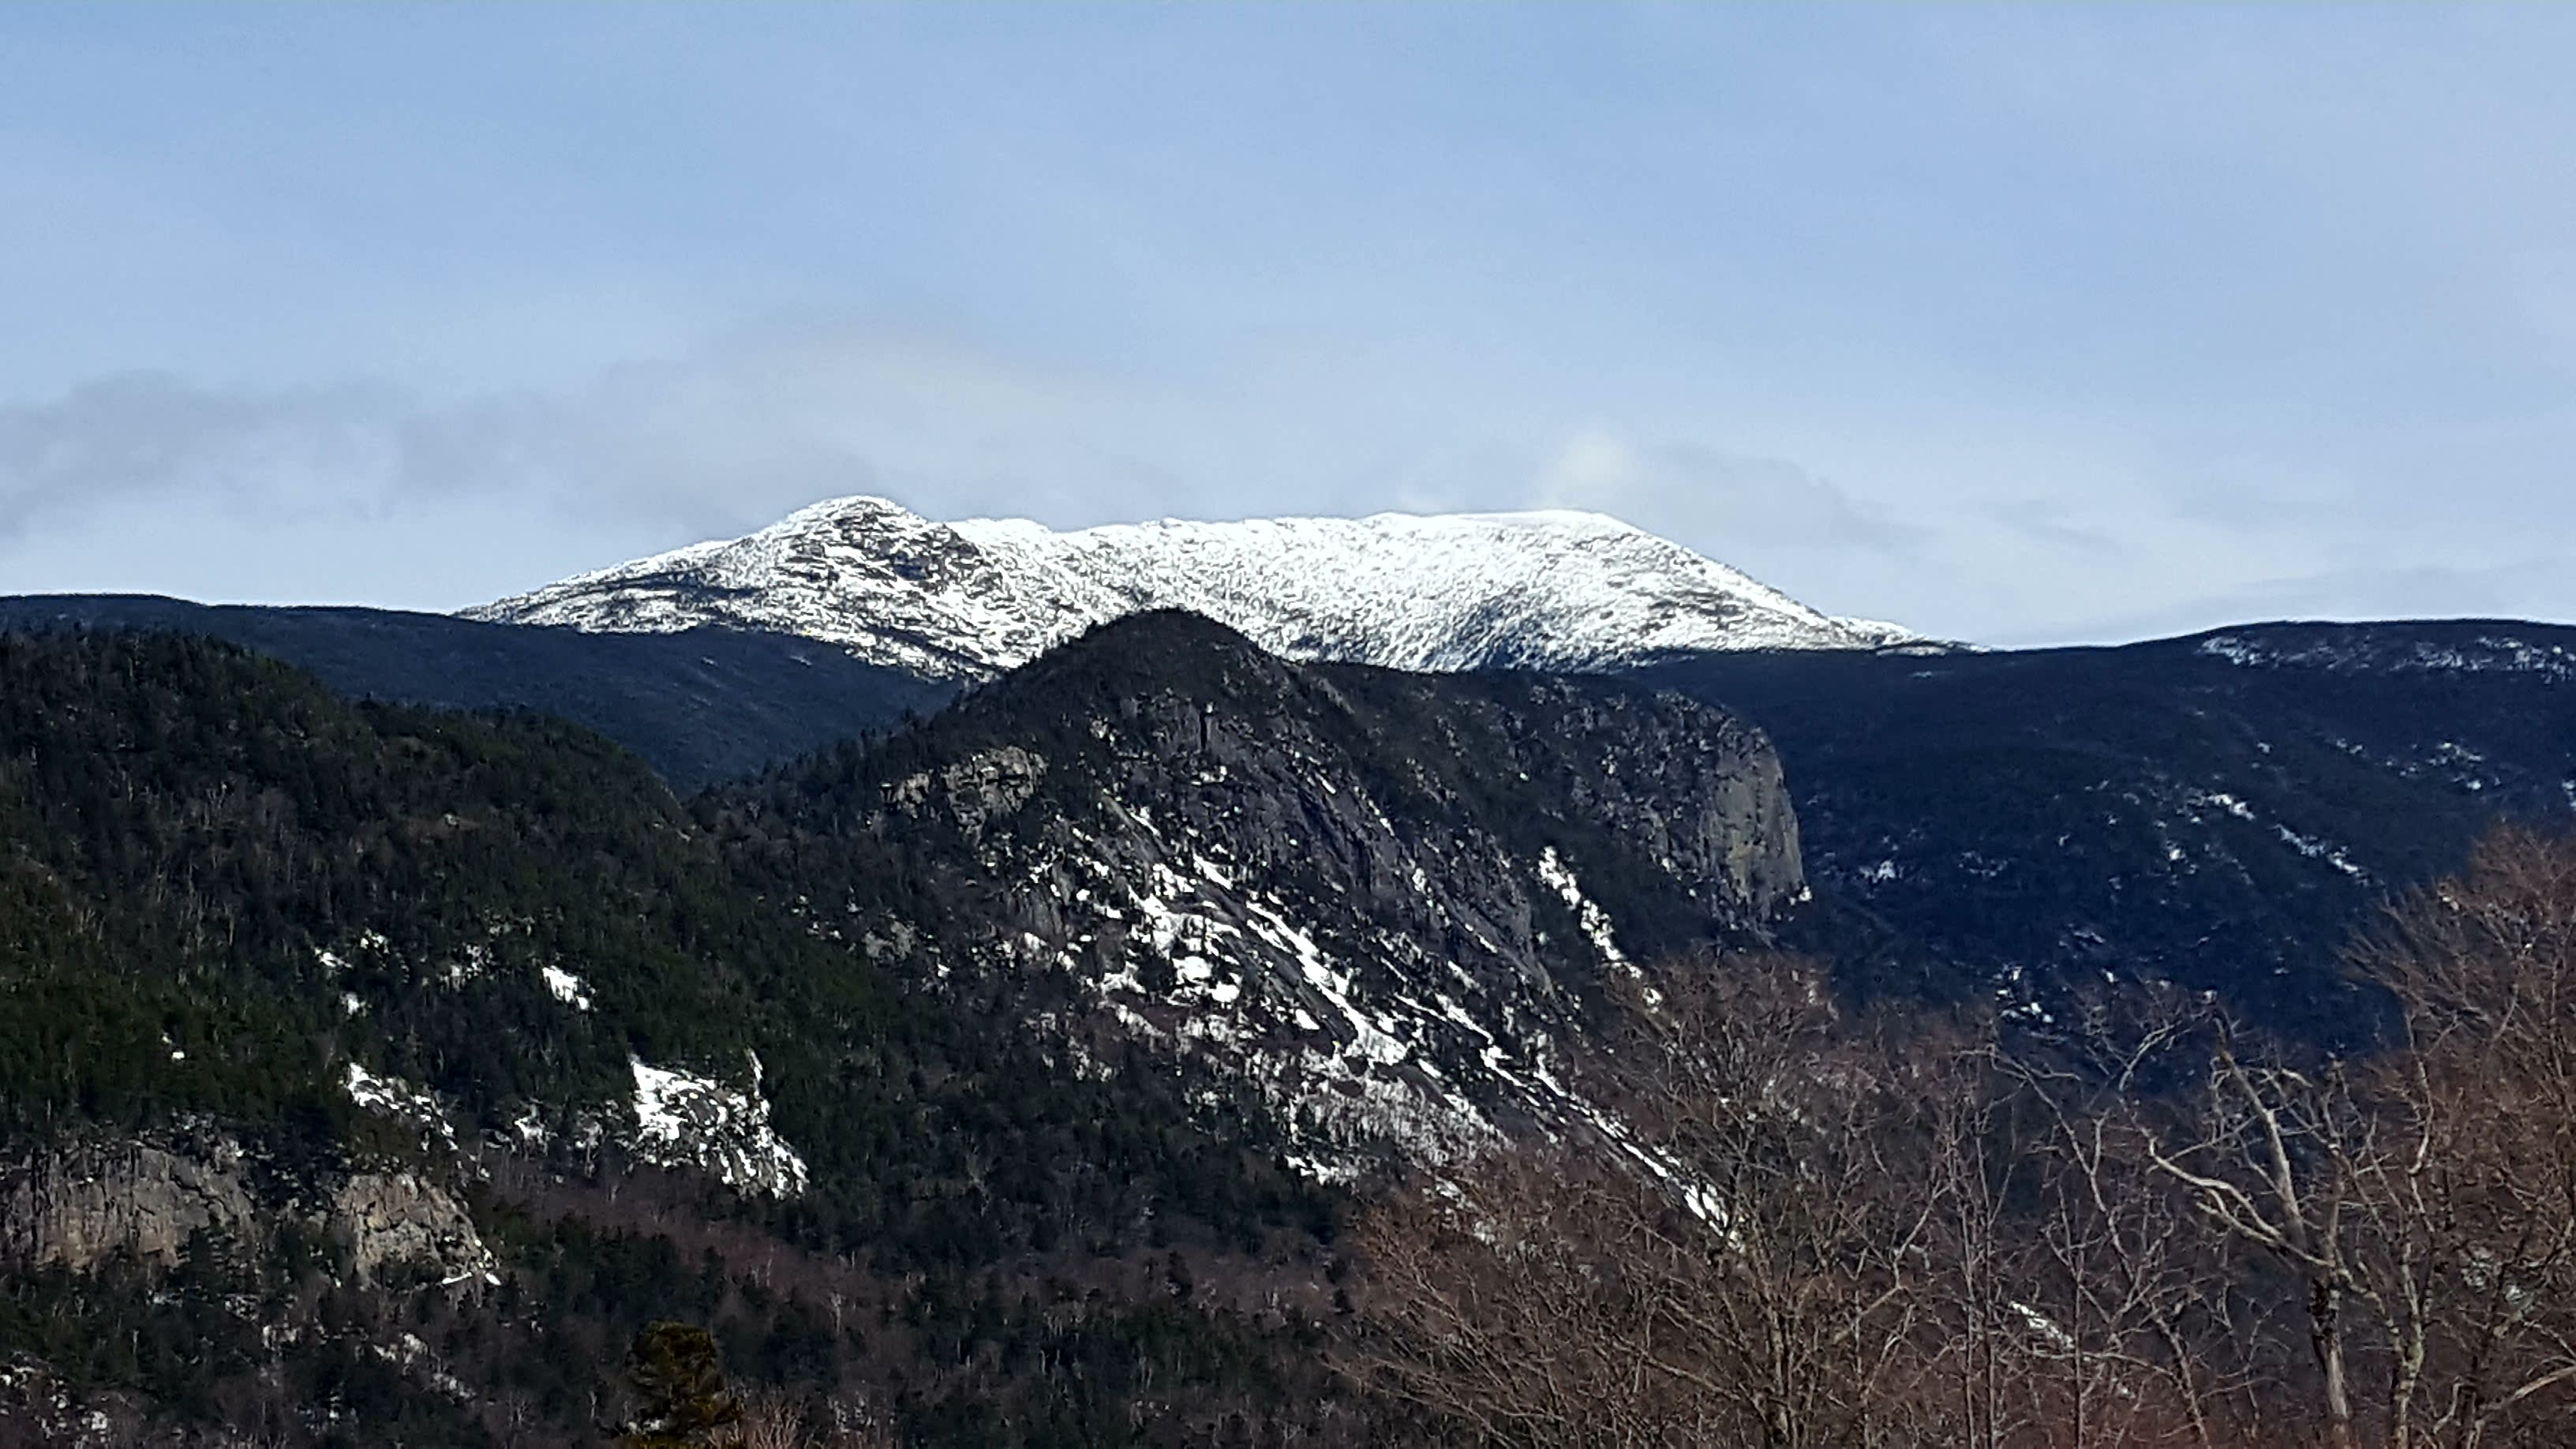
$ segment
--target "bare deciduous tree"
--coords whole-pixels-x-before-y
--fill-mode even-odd
[[[793,1395],[777,1389],[765,1389],[743,1394],[741,1418],[717,1442],[721,1449],[895,1449],[899,1442],[892,1429],[874,1414],[860,1414],[855,1423],[840,1422],[829,1428],[816,1429],[807,1404]],[[835,1416],[846,1421],[848,1415]]]
[[[2404,1018],[2405,1046],[2363,1068],[2399,1151],[2365,1162],[2363,1199],[2385,1259],[2385,1310],[2394,1325],[2389,1415],[2391,1444],[2480,1445],[2558,1433],[2576,1412],[2576,843],[2509,828],[2481,842],[2465,874],[2410,897],[2393,911],[2388,929],[2356,952],[2356,967],[2395,992]]]
[[[1663,973],[1633,988],[1622,1032],[1591,1083],[1619,1115],[1608,1141],[1502,1154],[1444,1189],[1416,1193],[1370,1218],[1360,1238],[1373,1269],[1366,1308],[1376,1331],[1354,1357],[1379,1383],[1496,1443],[1621,1446],[1739,1443],[1778,1446],[1891,1444],[1936,1204],[1928,1164],[1885,1110],[1899,1088],[1881,1059],[1840,1032],[1819,972],[1798,962],[1763,960]]]
[[[2576,845],[2509,830],[2483,844],[2464,875],[2402,901],[2354,966],[2393,995],[2402,1037],[2352,1059],[2263,1044],[2210,1001],[2164,1003],[2036,1056],[2004,1052],[1991,1029],[1888,1028],[1839,1014],[1814,966],[1776,958],[1689,962],[1620,987],[1623,1009],[1585,1080],[1610,1121],[1507,1153],[1370,1215],[1360,1235],[1370,1269],[1351,1365],[1481,1443],[1617,1446],[1708,1444],[2135,1448],[2316,1442],[2334,1449],[2462,1449],[2563,1443],[2576,1406]]]

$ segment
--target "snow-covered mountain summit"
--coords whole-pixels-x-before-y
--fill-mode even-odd
[[[1221,621],[1284,657],[1362,662],[1432,672],[1496,666],[1595,671],[1679,650],[1871,648],[1915,639],[1895,626],[1831,618],[1691,550],[1603,515],[1569,512],[1144,523],[1059,532],[1027,520],[930,521],[882,499],[853,497],[816,504],[745,538],[701,544],[585,575],[466,612],[473,618],[614,632],[664,632],[711,624],[797,634],[841,645],[860,658],[936,678],[976,680],[1010,669],[1099,623],[1147,608],[1178,607]]]

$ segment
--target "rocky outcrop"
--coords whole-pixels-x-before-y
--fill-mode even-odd
[[[359,1279],[371,1282],[382,1281],[390,1271],[403,1268],[435,1270],[443,1284],[479,1290],[495,1264],[462,1204],[449,1192],[411,1172],[369,1172],[352,1175],[331,1196],[328,1224],[332,1238],[347,1251]]]
[[[0,1175],[0,1262],[19,1268],[57,1266],[83,1272],[121,1253],[147,1262],[176,1263],[196,1233],[235,1238],[253,1226],[256,1210],[237,1144],[211,1138],[177,1146],[138,1141],[74,1144],[29,1157]]]
[[[121,1255],[146,1264],[175,1265],[200,1232],[230,1246],[251,1243],[269,1223],[291,1213],[312,1221],[310,1210],[261,1197],[237,1143],[208,1134],[197,1138],[84,1142],[35,1154],[0,1174],[0,1265],[18,1269],[57,1267],[85,1273]],[[349,1175],[329,1190],[319,1223],[345,1253],[361,1281],[376,1282],[405,1265],[432,1270],[446,1283],[479,1286],[494,1263],[466,1210],[450,1190],[412,1171],[365,1171]]]
[[[971,836],[979,836],[987,819],[1016,811],[1033,796],[1045,771],[1045,759],[1018,746],[1001,746],[939,769],[910,775],[885,788],[887,805],[914,816],[935,802]]]
[[[629,1063],[635,1080],[633,1149],[639,1158],[657,1165],[700,1171],[743,1193],[785,1198],[802,1194],[809,1180],[805,1160],[771,1127],[769,1102],[761,1095],[761,1068],[756,1054],[750,1058],[751,1078],[748,1089],[682,1070],[658,1068],[636,1059]]]

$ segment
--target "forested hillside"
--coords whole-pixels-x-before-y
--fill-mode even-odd
[[[683,804],[634,758],[573,726],[341,703],[301,674],[204,640],[96,636],[0,637],[0,1075],[15,1252],[1,1328],[20,1431],[46,1406],[124,1390],[126,1410],[347,1443],[587,1443],[616,1426],[624,1344],[655,1317],[716,1323],[739,1373],[891,1413],[923,1442],[1085,1443],[1147,1431],[1192,1436],[1245,1416],[1330,1414],[1273,1348],[1299,1332],[1289,1309],[1246,1315],[1225,1287],[1325,1249],[1331,1204],[1279,1166],[1258,1125],[1166,1071],[1066,1075],[1009,1025],[1047,985],[993,980],[976,999],[920,993],[886,942],[852,940],[827,913],[899,912],[920,883],[867,839],[815,836],[709,797]],[[637,1121],[638,1062],[701,1087],[666,1139]],[[431,1251],[427,1289],[382,1249],[408,1226]],[[85,1213],[78,1183],[105,1180],[142,1206]],[[732,1174],[787,1155],[805,1178]]]
[[[947,701],[953,688],[853,658],[838,648],[793,636],[706,627],[673,633],[586,634],[567,628],[502,626],[435,614],[358,607],[211,605],[147,595],[0,596],[0,630],[179,631],[222,638],[306,670],[346,698],[474,710],[524,709],[581,724],[633,749],[678,789],[689,791],[775,767],[844,738],[881,731]]]

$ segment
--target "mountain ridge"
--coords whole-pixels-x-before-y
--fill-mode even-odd
[[[1897,626],[1829,617],[1738,571],[1606,515],[1565,511],[1120,524],[1060,532],[1026,519],[929,520],[880,498],[854,497],[818,502],[744,538],[706,542],[585,574],[463,612],[464,618],[617,632],[661,632],[712,623],[792,634],[839,644],[857,657],[944,681],[988,679],[1112,617],[1170,606],[1214,618],[1289,659],[1361,663],[1436,672],[1498,667],[1597,673],[1660,655],[1722,649],[1869,649],[1926,642]]]
[[[2382,1025],[2381,1001],[2350,978],[2339,948],[2386,900],[2460,867],[2476,835],[2500,819],[2563,831],[2576,812],[2576,627],[2468,618],[2376,623],[2262,623],[2119,646],[1961,652],[1933,657],[1702,655],[1641,668],[1638,680],[1718,704],[1760,726],[1779,747],[1800,818],[1808,868],[1820,896],[1898,927],[1912,966],[2007,994],[2030,1019],[2077,1010],[2088,981],[2166,980],[2219,994],[2270,1028],[2313,1040],[2358,1045]]]
[[[664,634],[605,634],[474,621],[448,615],[346,606],[211,605],[154,595],[95,594],[0,597],[0,632],[165,631],[220,638],[309,672],[342,697],[477,711],[533,711],[599,730],[643,757],[674,790],[684,794],[722,780],[752,775],[850,736],[874,733],[940,707],[954,688],[850,657],[844,651],[796,636],[708,626]]]

